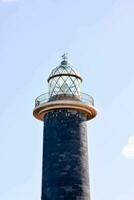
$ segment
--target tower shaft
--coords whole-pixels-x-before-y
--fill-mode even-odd
[[[42,200],[90,200],[89,184],[88,155],[87,135],[87,131],[86,124],[87,116],[81,112],[76,110],[66,109],[57,109],[47,113],[44,118],[44,124],[43,157],[42,180]]]

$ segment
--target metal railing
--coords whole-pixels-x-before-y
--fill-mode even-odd
[[[79,101],[83,103],[88,104],[94,105],[94,101],[93,97],[89,95],[84,93],[80,93],[80,95],[66,94],[58,94],[51,97],[50,98],[49,93],[45,93],[41,95],[36,98],[35,103],[35,107],[36,107],[45,103],[52,102],[50,101],[66,100]]]

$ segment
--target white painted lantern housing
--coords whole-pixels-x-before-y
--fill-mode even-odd
[[[81,85],[82,83],[82,79],[78,72],[68,64],[67,60],[64,57],[64,59],[59,66],[52,70],[52,71],[48,79],[49,87],[49,96],[50,98],[56,95],[56,96],[59,95],[76,96],[80,96]]]

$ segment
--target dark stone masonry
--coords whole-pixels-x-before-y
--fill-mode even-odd
[[[86,124],[86,116],[79,112],[71,110],[65,109],[61,109],[49,112],[44,118],[44,131],[43,160],[42,193],[42,200],[90,200],[89,182],[88,159],[87,131]]]

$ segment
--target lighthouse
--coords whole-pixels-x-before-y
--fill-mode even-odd
[[[63,54],[62,60],[59,66],[53,69],[48,79],[48,92],[37,97],[35,101],[35,107],[33,113],[34,117],[43,122],[44,126],[43,131],[43,148],[42,171],[42,191],[41,200],[90,200],[89,168],[88,165],[88,152],[87,129],[86,122],[94,118],[97,114],[96,110],[94,106],[94,102],[93,98],[89,95],[81,92],[81,86],[83,80],[81,76],[68,62],[67,56]]]

